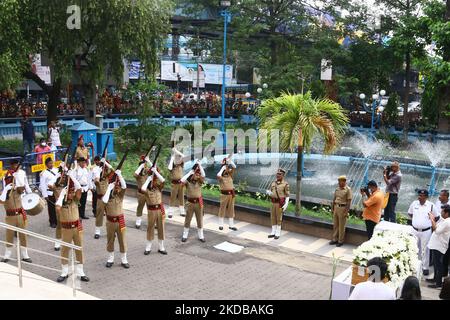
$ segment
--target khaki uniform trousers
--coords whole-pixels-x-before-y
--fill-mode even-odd
[[[61,240],[65,242],[72,243],[78,246],[82,246],[83,238],[83,232],[79,231],[77,227],[69,229],[63,228],[62,227],[61,232],[62,237]],[[66,265],[69,263],[68,256],[69,258],[69,252],[71,249],[61,244],[61,264]],[[75,250],[76,261],[81,264],[83,264],[83,252],[79,250]]]
[[[159,240],[163,240],[165,239],[164,230],[165,220],[165,216],[162,215],[162,211],[159,209],[155,210],[148,210],[148,219],[147,236],[147,240],[151,242],[154,238],[155,230],[155,222],[157,225],[158,234],[158,238]]]
[[[96,227],[98,227],[99,228],[103,226],[104,217],[105,213],[105,206],[104,202],[100,199],[99,198],[97,202],[96,221]]]
[[[57,221],[57,225],[55,231],[55,235],[56,239],[61,239],[62,237],[62,229],[60,220],[59,215],[57,212],[56,217]]]
[[[276,225],[280,225],[281,227],[282,222],[283,212],[282,208],[281,208],[279,203],[272,203],[271,212],[270,217],[271,215],[271,224],[272,226]]]
[[[335,204],[333,215],[333,241],[338,241],[339,243],[343,243],[344,241],[345,235],[345,231],[347,219],[347,214],[345,211],[346,207],[340,207],[336,205]]]
[[[234,207],[235,203],[235,199],[236,198],[231,195],[227,195],[221,194],[220,199],[220,206],[218,216],[221,218],[225,217],[228,218],[234,218],[235,216],[235,212]]]
[[[181,184],[176,184],[172,183],[170,199],[169,205],[172,207],[184,206],[184,185],[180,183]]]
[[[5,216],[5,223],[12,226],[20,228],[26,229],[26,224],[23,218],[22,214],[19,214],[15,216]],[[14,235],[15,231],[7,229],[6,232],[6,242],[10,243],[12,244],[6,244],[6,247],[11,247],[14,242]],[[26,247],[27,245],[27,238],[25,234],[21,233],[19,233],[19,237],[20,243],[21,246]]]
[[[119,222],[114,222],[106,221],[107,237],[107,251],[110,252],[114,252],[114,245],[116,236],[117,236],[119,244],[120,252],[124,254],[127,250],[127,246],[125,238],[126,234],[126,228],[125,228],[121,230]]]
[[[137,194],[138,204],[136,213],[137,217],[142,217],[143,213],[143,210],[146,203],[146,200],[145,195],[142,194],[138,192]]]
[[[201,229],[202,227],[203,229],[203,207],[201,207],[199,203],[195,203],[187,202],[186,207],[186,214],[184,226],[186,228],[190,228],[191,221],[194,214],[195,213],[196,220],[197,224],[197,228]]]

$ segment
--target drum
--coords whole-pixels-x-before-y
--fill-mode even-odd
[[[30,194],[25,194],[27,195],[23,196],[21,201],[23,209],[27,212],[27,214],[31,216],[35,216],[37,215],[43,211],[45,205],[45,201],[37,194],[33,193]]]

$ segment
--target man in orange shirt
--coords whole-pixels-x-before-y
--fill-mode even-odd
[[[374,229],[376,225],[380,221],[381,217],[381,211],[384,200],[384,195],[378,187],[377,183],[372,180],[368,182],[367,190],[361,189],[362,197],[367,196],[367,199],[363,201],[364,210],[362,216],[365,221],[368,239],[371,239]]]

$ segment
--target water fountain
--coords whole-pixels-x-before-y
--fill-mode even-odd
[[[307,176],[302,179],[302,195],[306,198],[318,200],[318,203],[331,200],[333,192],[337,184],[337,176],[342,175],[347,175],[349,184],[354,192],[352,207],[361,207],[361,196],[358,189],[370,180],[375,180],[383,190],[384,187],[383,167],[391,164],[393,160],[399,161],[403,176],[401,190],[397,207],[399,212],[406,212],[411,202],[417,198],[416,189],[429,185],[431,195],[435,195],[437,190],[450,186],[450,168],[446,168],[444,162],[449,153],[450,146],[443,143],[433,145],[423,141],[414,146],[409,150],[399,150],[391,148],[383,142],[369,139],[364,134],[356,133],[346,138],[333,155],[322,155],[320,141],[314,141],[312,153],[304,155],[304,167],[315,174],[311,176]],[[277,158],[279,162],[279,166],[287,170],[288,174],[286,178],[290,182],[292,193],[295,189],[296,179],[296,153],[246,153],[241,155],[235,154],[235,156],[245,160],[245,164],[238,164],[235,183],[244,182],[251,190],[264,191],[274,179],[273,174],[261,175],[260,168],[269,167],[266,160]],[[215,176],[218,170],[212,166],[205,169],[208,177],[215,183]],[[217,154],[215,161],[217,165],[222,160],[223,156]],[[246,159],[257,159],[257,164],[252,164]],[[274,169],[269,172],[276,173]]]
[[[440,175],[446,171],[442,166],[445,159],[449,156],[450,152],[450,148],[448,143],[444,142],[432,143],[425,141],[415,141],[414,147],[419,150],[428,158],[431,165],[431,177],[428,189],[430,196],[435,195],[439,193],[436,188],[437,180],[439,180]],[[441,165],[441,167],[437,166]]]

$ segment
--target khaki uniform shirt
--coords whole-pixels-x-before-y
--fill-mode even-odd
[[[232,190],[234,189],[233,180],[232,176],[227,176],[225,177],[221,177],[219,180],[219,186],[221,191]]]
[[[202,195],[201,191],[201,187],[203,183],[203,181],[201,182],[197,180],[198,181],[192,182],[186,181],[186,194],[188,198],[200,198]]]
[[[148,178],[148,174],[146,173],[143,175],[139,175],[136,177],[135,178],[137,182],[138,189],[139,191],[147,179]]]
[[[88,148],[84,147],[82,148],[79,146],[77,146],[75,155],[75,159],[77,159],[77,160],[82,157],[87,160],[88,159],[89,153]]]
[[[180,180],[183,176],[183,164],[177,165],[176,166],[174,163],[173,168],[170,172],[170,179],[173,180]]]
[[[335,199],[334,204],[346,205],[348,200],[351,200],[352,198],[352,192],[350,187],[346,185],[342,190],[339,186],[335,189],[335,191],[334,195]]]
[[[108,187],[108,181],[106,177],[99,181],[95,181],[96,191],[98,195],[103,195],[105,194]]]
[[[22,208],[21,198],[21,194],[15,190],[11,189],[9,193],[8,199],[4,202],[5,210],[9,210],[18,209]]]
[[[270,191],[272,192],[272,193],[271,197],[275,199],[290,197],[290,189],[289,185],[286,180],[283,179],[282,181],[276,181],[272,183]]]
[[[108,202],[105,206],[107,215],[112,216],[118,216],[122,214],[123,202],[123,201],[125,194],[126,189],[121,189],[118,194],[116,194],[112,193]]]
[[[147,205],[157,205],[162,203],[162,194],[161,190],[163,189],[164,184],[162,183],[158,180],[153,188],[151,189],[146,190],[145,194],[146,198],[146,201]]]
[[[61,207],[61,209],[59,217],[60,222],[64,223],[65,222],[71,222],[78,221],[79,219],[78,203],[77,202],[73,200],[69,200],[68,202]]]

